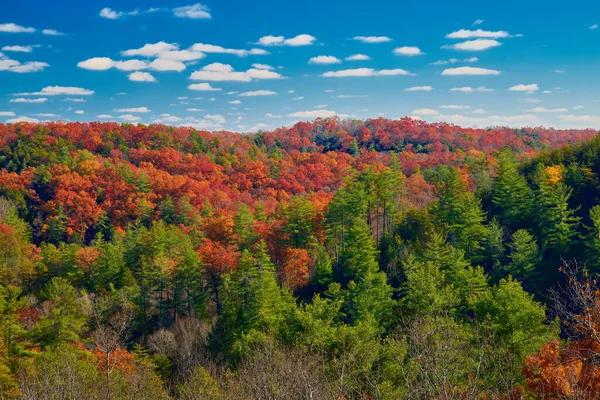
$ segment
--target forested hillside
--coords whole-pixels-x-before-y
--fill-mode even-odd
[[[438,399],[597,398],[600,394],[600,308],[595,279],[600,273],[600,137],[593,130],[508,129],[475,129],[411,119],[344,121],[333,118],[250,135],[180,128],[110,123],[20,123],[0,126],[0,390],[5,399]]]

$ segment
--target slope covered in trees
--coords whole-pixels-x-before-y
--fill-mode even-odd
[[[594,335],[598,314],[594,279],[600,274],[600,140],[594,131],[531,129],[472,129],[407,119],[358,121],[322,120],[252,135],[168,127],[104,123],[60,123],[0,125],[0,385],[3,398],[63,398],[168,399],[278,399],[517,398],[521,396],[594,398],[600,394],[600,373],[595,365],[599,345]]]

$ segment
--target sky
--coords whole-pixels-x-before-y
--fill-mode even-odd
[[[464,1],[429,0],[396,2],[375,0],[367,2],[332,0],[274,1],[208,0],[198,3],[179,1],[90,1],[72,0],[52,2],[36,0],[4,3],[0,15],[0,122],[63,120],[68,121],[111,121],[196,127],[200,129],[249,132],[286,126],[301,120],[335,116],[359,119],[416,117],[432,122],[444,121],[464,126],[542,126],[560,128],[600,128],[600,2],[594,1]]]

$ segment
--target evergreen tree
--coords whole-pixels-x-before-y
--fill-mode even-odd
[[[515,156],[511,149],[507,147],[499,153],[497,159],[498,163],[496,172],[497,176],[492,187],[492,201],[494,206],[498,211],[499,220],[504,225],[514,228],[529,226],[528,219],[530,216],[533,203],[533,193],[525,178],[520,174]]]

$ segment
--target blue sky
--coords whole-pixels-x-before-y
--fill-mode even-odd
[[[445,121],[467,126],[507,125],[511,126],[600,127],[600,4],[591,0],[567,5],[562,1],[381,1],[359,2],[335,0],[265,1],[142,2],[138,1],[101,2],[59,1],[11,2],[3,5],[0,17],[0,121],[37,120],[152,122],[245,132],[288,125],[296,121],[336,115],[362,119],[377,117],[398,118],[408,115],[431,121]]]

